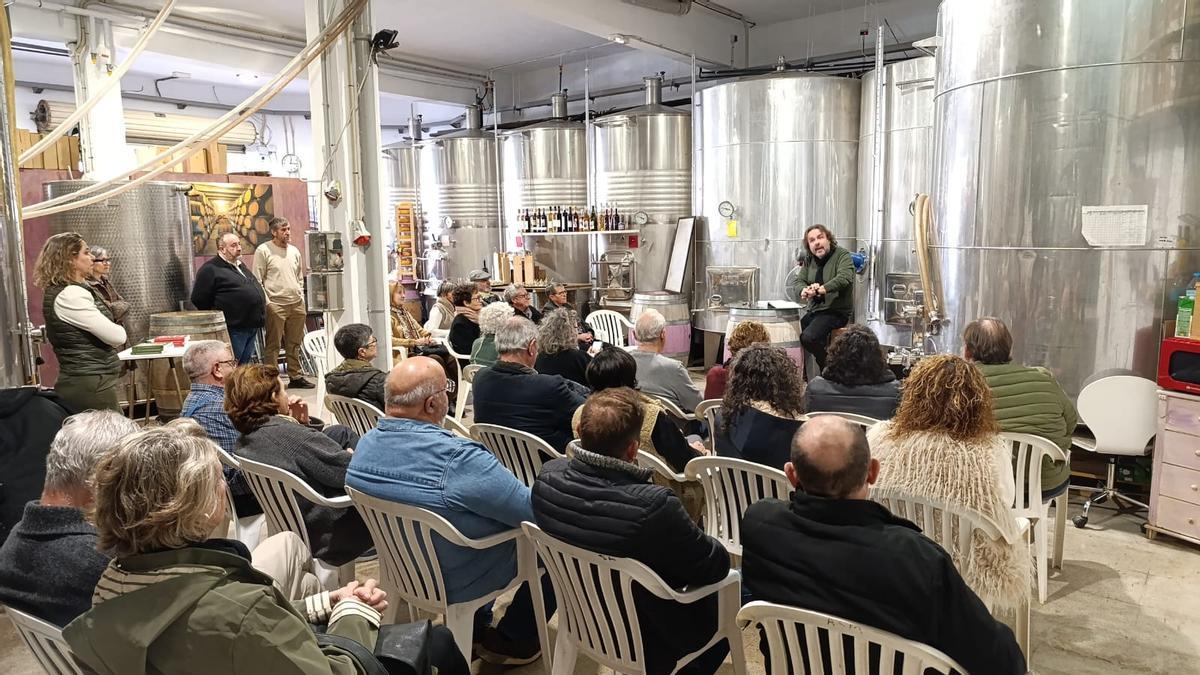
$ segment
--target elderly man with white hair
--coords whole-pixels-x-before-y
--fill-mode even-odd
[[[255,350],[255,339],[266,322],[266,300],[262,286],[252,271],[240,260],[242,252],[241,238],[236,232],[225,232],[218,237],[218,255],[207,261],[197,272],[191,295],[191,303],[199,310],[219,310],[224,314],[235,357],[242,364],[250,362]]]
[[[640,314],[635,323],[634,335],[639,345],[632,353],[637,365],[637,381],[642,392],[673,402],[685,411],[690,412],[702,401],[702,395],[682,363],[664,356],[666,321],[661,313],[653,309],[647,309]]]
[[[512,306],[514,315],[523,317],[537,324],[541,322],[543,314],[532,305],[531,295],[523,284],[510,284],[503,293],[502,300]]]

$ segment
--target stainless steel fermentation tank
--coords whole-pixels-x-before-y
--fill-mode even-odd
[[[691,166],[692,119],[689,112],[661,104],[661,77],[645,77],[646,101],[644,105],[598,118],[594,123],[595,202],[598,209],[616,208],[628,223],[625,227],[640,230],[634,235],[600,235],[598,254],[614,259],[626,250],[633,255],[636,292],[649,292],[663,290],[679,218],[691,216]],[[602,277],[599,286],[607,285]]]
[[[868,263],[870,271],[858,278],[855,293],[855,314],[857,322],[868,325],[884,344],[907,347],[912,343],[911,314],[920,303],[920,281],[910,207],[917,193],[929,193],[932,189],[935,60],[930,56],[891,64],[884,67],[884,104],[881,109],[875,108],[879,83],[876,70],[863,76],[859,142],[857,229],[859,246],[873,252],[875,260]],[[882,182],[882,214],[874,200],[875,172],[877,168]],[[875,157],[875,124],[881,121],[883,128],[880,159]]]
[[[582,123],[567,121],[567,95],[559,93],[552,97],[552,119],[504,133],[500,137],[505,220],[509,241],[514,240],[519,227],[518,214],[527,209],[533,211],[555,207],[586,208],[588,204],[587,179],[586,130]],[[524,248],[534,253],[534,259],[552,281],[586,283],[590,280],[588,235],[557,236],[527,235],[523,237]]]
[[[1114,368],[1154,378],[1163,318],[1174,319],[1173,299],[1200,263],[1200,97],[1200,2],[1177,0],[945,0],[940,9],[936,104],[935,231],[948,323],[939,339],[944,351],[959,351],[964,324],[979,316],[996,315],[1013,327],[1015,361],[1049,368],[1073,397],[1090,375]],[[1147,207],[1142,218],[1136,209],[1084,217],[1084,208],[1116,206]]]
[[[705,219],[697,239],[695,308],[705,309],[696,315],[696,324],[701,330],[724,333],[728,319],[728,309],[706,310],[712,289],[705,288],[705,268],[712,266],[758,266],[759,299],[778,300],[786,298],[784,281],[802,248],[803,231],[809,224],[822,223],[831,228],[842,247],[855,248],[859,144],[860,81],[801,73],[780,72],[718,84],[700,91],[697,105],[697,210]]]
[[[418,143],[420,158],[419,167],[421,206],[426,220],[425,256],[432,287],[436,288],[438,279],[466,279],[470,271],[486,263],[490,270],[493,253],[502,248],[497,169],[496,140],[493,132],[482,129],[482,114],[479,106],[469,106],[466,115],[466,128]]]
[[[396,240],[396,206],[407,201],[419,209],[419,184],[418,173],[419,161],[417,148],[410,141],[403,141],[385,147],[382,152],[386,183],[383,187],[386,195],[386,210],[384,215],[385,227],[385,239],[390,247]],[[420,226],[416,235],[420,241]]]

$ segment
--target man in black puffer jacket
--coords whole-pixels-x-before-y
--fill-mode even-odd
[[[671,489],[650,483],[650,471],[634,465],[644,411],[635,391],[627,388],[611,388],[590,396],[581,413],[579,430],[582,447],[576,446],[573,458],[555,459],[544,466],[532,488],[532,505],[537,525],[550,535],[569,544],[610,556],[628,558],[644,563],[674,589],[700,587],[726,578],[730,568],[729,556],[722,545],[696,527]],[[687,605],[657,598],[635,584],[634,595],[649,674],[670,673],[679,659],[703,647],[714,635],[717,625],[717,599],[715,595]],[[701,675],[715,672],[730,649],[724,639],[677,672]]]

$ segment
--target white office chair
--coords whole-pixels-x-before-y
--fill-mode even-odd
[[[705,456],[689,460],[684,472],[690,479],[700,481],[705,497],[705,515],[704,524],[706,533],[720,541],[731,555],[742,555],[742,546],[740,540],[740,520],[750,505],[764,498],[787,500],[793,489],[784,472],[754,462],[728,457]]]
[[[974,534],[978,531],[985,539],[1003,540],[1009,545],[1025,547],[1025,554],[1019,559],[1028,560],[1029,522],[1018,518],[1017,536],[1019,540],[1006,536],[997,523],[974,511],[940,501],[910,494],[900,490],[887,488],[873,488],[870,498],[886,507],[896,516],[907,519],[920,527],[924,535],[936,542],[950,555],[960,574],[966,578],[970,569],[972,558],[969,554],[973,546]],[[1016,611],[1015,636],[1028,664],[1030,657],[1030,598],[1026,594]]]
[[[808,412],[805,418],[810,419],[820,416],[833,416],[838,417],[859,425],[865,430],[880,422],[880,420],[867,416],[854,413],[833,411],[815,411]]]
[[[442,427],[455,433],[465,438],[472,438],[472,436],[469,428],[457,418],[447,415],[442,420]]]
[[[484,424],[476,423],[471,428],[471,436],[487,448],[509,470],[526,486],[531,487],[547,458],[556,459],[564,456],[539,437],[525,432],[493,424]]]
[[[1087,488],[1095,492],[1084,504],[1081,514],[1073,519],[1075,526],[1081,528],[1086,527],[1091,506],[1108,500],[1123,501],[1148,510],[1148,505],[1132,498],[1116,489],[1116,463],[1119,456],[1145,456],[1149,451],[1148,444],[1157,431],[1157,384],[1152,381],[1138,376],[1118,375],[1098,379],[1087,385],[1080,393],[1077,405],[1080,419],[1094,435],[1094,439],[1078,436],[1073,436],[1072,445],[1085,451],[1108,457],[1107,481],[1098,488]]]
[[[966,673],[966,669],[937,649],[888,632],[819,612],[759,601],[744,605],[736,616],[740,625],[762,626],[771,663],[770,675],[787,675],[791,673],[829,673],[833,675],[843,675],[852,670],[856,673],[878,672],[890,674],[897,671],[915,675],[932,672],[947,675],[953,672]],[[852,663],[845,663],[844,645],[851,645]],[[878,670],[870,667],[874,659]],[[805,645],[807,653],[802,652],[800,645]],[[872,656],[872,646],[878,647]]]
[[[25,644],[48,675],[83,675],[85,671],[83,666],[77,661],[62,634],[62,630],[53,624],[11,607],[6,607],[7,613]]]
[[[246,545],[249,550],[254,551],[261,539],[262,526],[265,521],[265,515],[261,513],[253,516],[239,517],[233,497],[228,486],[225,491],[226,497],[227,514],[233,529],[233,537]],[[240,472],[241,466],[238,459],[217,445],[216,446],[221,463],[225,466]]]
[[[238,461],[252,491],[263,508],[270,535],[289,530],[298,535],[311,552],[312,547],[297,497],[318,506],[339,509],[351,508],[353,504],[348,496],[328,498],[320,494],[296,475],[283,469],[241,457]],[[336,568],[318,559],[313,559],[316,575],[327,590],[333,590],[355,580],[355,567],[358,561],[365,562],[374,558],[364,557]]]
[[[634,324],[628,318],[617,312],[610,310],[598,310],[591,313],[584,319],[585,323],[592,327],[595,332],[594,338],[606,344],[611,344],[623,348],[629,345],[628,335]]]
[[[741,603],[739,571],[733,570],[720,582],[682,592],[671,588],[651,569],[636,560],[599,554],[567,544],[547,534],[530,521],[521,524],[527,538],[531,540],[549,575],[558,603],[559,629],[555,641],[551,675],[571,675],[580,652],[600,664],[627,675],[646,674],[645,652],[632,588],[635,583],[656,597],[688,605],[716,594],[718,599],[718,628],[703,647],[679,660],[674,671],[687,664],[723,639],[728,641],[734,674],[744,675],[746,662],[741,634],[736,625],[736,612]],[[541,585],[532,585],[534,607],[542,606]]]
[[[467,538],[443,517],[425,509],[372,497],[349,487],[347,493],[367,525],[379,555],[381,576],[387,591],[408,604],[410,620],[417,620],[416,611],[421,610],[444,616],[446,627],[450,630],[461,653],[469,657],[471,651],[474,616],[477,609],[528,580],[532,591],[539,589],[534,595],[534,611],[544,660],[550,652],[544,604],[541,599],[537,561],[532,548],[518,528],[478,539]],[[443,574],[436,550],[435,534],[449,544],[479,550],[491,548],[513,541],[517,544],[517,573],[508,585],[469,601],[452,604],[448,601]]]
[[[337,422],[350,428],[360,436],[375,428],[379,419],[384,417],[384,412],[367,402],[357,399],[328,393],[325,398],[327,407],[332,413]]]
[[[1013,512],[1016,517],[1028,519],[1031,524],[1035,548],[1037,585],[1039,602],[1044,603],[1047,596],[1047,582],[1050,568],[1049,543],[1049,503],[1041,500],[1041,475],[1043,458],[1048,457],[1052,460],[1069,462],[1069,457],[1056,445],[1047,439],[1033,435],[1002,432],[1001,436],[1011,449],[1013,458],[1015,492]],[[1054,566],[1060,568],[1065,532],[1067,505],[1067,491],[1052,499],[1056,508],[1055,529]]]

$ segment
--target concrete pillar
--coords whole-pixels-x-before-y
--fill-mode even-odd
[[[79,122],[82,168],[85,179],[102,180],[124,175],[136,167],[134,151],[126,144],[122,101],[119,87],[115,87]],[[79,107],[107,81],[116,66],[116,57],[111,25],[108,21],[79,16],[78,38],[71,45],[76,103]]]
[[[381,186],[379,107],[377,69],[370,61],[370,40],[374,32],[370,5],[353,24],[350,40],[342,39],[309,67],[314,161],[314,179],[321,194],[336,188],[341,196],[335,203],[323,195],[318,198],[318,228],[323,231],[341,231],[345,245],[344,266],[345,310],[326,314],[326,329],[330,339],[340,324],[363,323],[370,325],[381,346],[375,365],[387,371],[391,366],[389,300],[387,296],[387,264],[383,217],[384,196]],[[344,8],[345,0],[305,0],[307,36],[311,39]],[[363,248],[352,242],[363,229],[371,236],[371,243]]]

